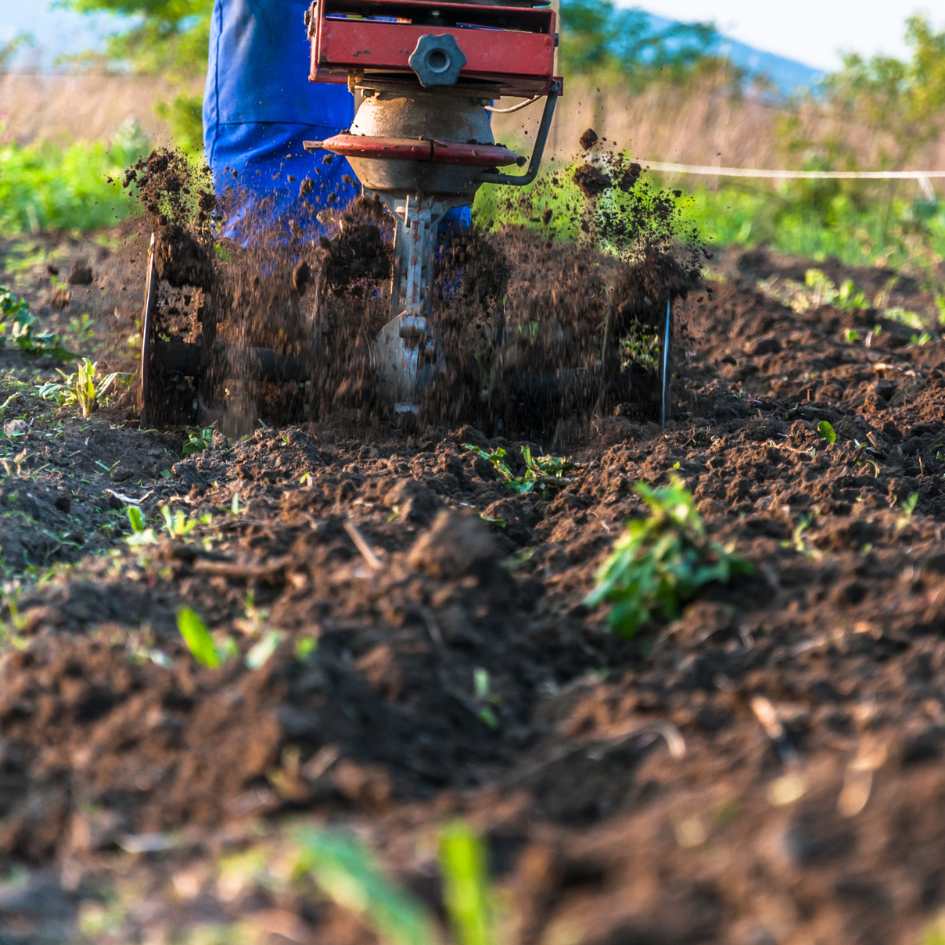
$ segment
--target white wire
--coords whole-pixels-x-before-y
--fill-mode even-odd
[[[918,181],[938,179],[945,179],[945,170],[883,171],[806,171],[740,168],[720,166],[696,165],[640,160],[640,164],[652,171],[699,176],[706,176],[782,180],[913,180]]]
[[[485,107],[487,111],[499,114],[506,114],[515,112],[521,110],[539,100],[543,96],[533,96],[533,97],[510,107],[504,108],[499,108],[487,105]]]

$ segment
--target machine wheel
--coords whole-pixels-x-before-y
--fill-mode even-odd
[[[153,233],[149,247],[142,317],[142,330],[137,401],[142,423],[145,427],[193,423],[197,412],[198,389],[206,370],[208,357],[203,345],[174,338],[167,314],[175,307],[167,298],[178,291],[162,282],[158,267],[159,237]]]

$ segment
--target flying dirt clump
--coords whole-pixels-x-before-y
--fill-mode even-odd
[[[582,134],[579,139],[579,145],[583,151],[589,151],[596,145],[599,140],[599,136],[595,130],[591,128],[587,128]]]

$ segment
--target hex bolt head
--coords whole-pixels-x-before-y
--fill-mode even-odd
[[[467,59],[453,36],[448,34],[440,35],[424,34],[418,39],[416,47],[408,59],[408,63],[419,79],[421,86],[425,88],[455,85],[459,79],[461,71],[467,63]]]

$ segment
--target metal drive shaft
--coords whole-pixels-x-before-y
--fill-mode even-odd
[[[442,357],[431,329],[430,322],[438,227],[446,213],[461,202],[418,194],[381,193],[377,194],[387,206],[395,221],[394,264],[390,295],[391,320],[381,329],[375,343],[375,362],[382,391],[398,413],[417,413],[421,391],[430,383],[441,364]]]

